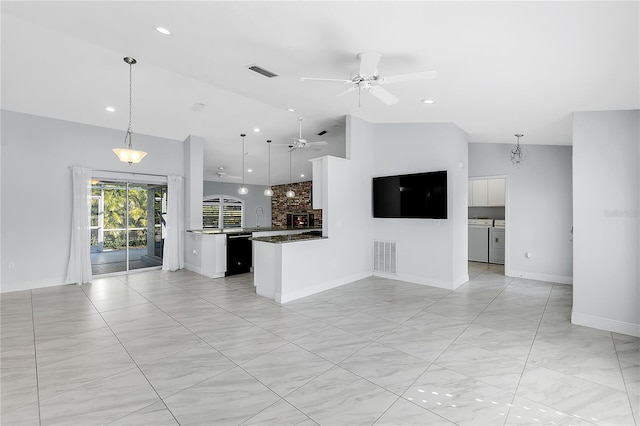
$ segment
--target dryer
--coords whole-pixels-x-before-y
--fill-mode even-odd
[[[495,220],[494,225],[489,232],[489,263],[504,264],[505,260],[505,226],[506,222],[503,220]]]

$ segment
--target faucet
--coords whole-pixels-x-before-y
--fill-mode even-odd
[[[256,228],[259,228],[260,226],[260,219],[264,216],[264,212],[262,207],[260,206],[259,205],[256,209]]]

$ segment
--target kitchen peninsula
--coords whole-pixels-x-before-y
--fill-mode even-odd
[[[251,248],[254,244],[251,240],[257,239],[262,241],[291,240],[298,241],[302,239],[316,239],[321,238],[322,228],[257,227],[259,228],[207,228],[187,231],[185,241],[185,268],[210,278],[220,278],[226,276],[250,271],[255,264],[256,250]]]

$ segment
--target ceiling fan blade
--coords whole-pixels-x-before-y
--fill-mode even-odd
[[[337,94],[337,97],[340,97],[352,92],[356,90],[357,90],[357,86],[353,86],[348,89]]]
[[[433,70],[429,70],[431,71],[426,71],[388,76],[379,79],[379,82],[385,84],[401,82],[409,81],[413,81],[427,79],[434,79],[437,75],[437,71]]]
[[[360,60],[359,75],[370,77],[375,75],[377,68],[381,55],[376,53],[364,52],[366,53],[360,53],[358,56]]]
[[[313,142],[307,142],[306,146],[307,145],[328,145],[328,142],[326,141],[315,141]]]
[[[351,80],[339,79],[319,78],[309,78],[304,77],[300,78],[300,81],[317,81],[336,82],[342,83],[344,84],[351,83]]]
[[[289,147],[295,144],[292,143],[278,144],[273,143],[270,145],[274,146],[285,147]]]
[[[385,89],[379,86],[370,86],[369,92],[374,96],[383,102],[388,105],[392,105],[398,102],[400,100]]]

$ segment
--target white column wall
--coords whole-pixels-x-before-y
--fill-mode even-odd
[[[572,323],[631,335],[640,336],[640,166],[640,110],[623,111],[585,112],[574,113],[573,135],[574,247],[574,278]]]

